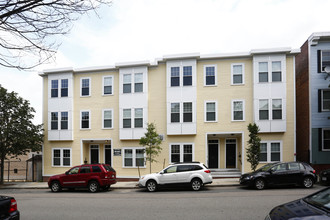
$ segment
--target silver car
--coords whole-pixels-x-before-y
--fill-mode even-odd
[[[141,188],[145,188],[150,192],[156,191],[159,187],[170,186],[175,186],[182,185],[189,186],[195,191],[199,190],[206,184],[212,183],[212,178],[210,170],[202,163],[198,162],[191,162],[189,163],[178,163],[172,164],[167,167],[161,171],[157,173],[148,174],[143,176],[139,179],[139,185]]]

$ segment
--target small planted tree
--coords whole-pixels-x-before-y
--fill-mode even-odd
[[[261,140],[258,134],[260,130],[258,126],[255,123],[251,124],[251,122],[248,126],[249,134],[249,138],[247,152],[247,161],[251,164],[251,168],[254,172],[259,163],[260,155],[260,140]]]
[[[151,172],[151,166],[153,162],[158,162],[154,159],[158,156],[162,149],[160,146],[160,145],[162,141],[159,135],[156,131],[156,127],[155,127],[154,123],[148,123],[147,128],[147,132],[146,132],[144,137],[141,137],[139,144],[146,147],[145,151],[147,155],[146,160],[149,161],[150,165],[150,174]]]

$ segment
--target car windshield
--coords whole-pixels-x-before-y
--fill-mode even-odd
[[[267,171],[274,165],[272,164],[267,164],[263,166],[256,171]]]
[[[330,211],[330,188],[325,189],[327,190],[323,190],[317,193],[307,197],[303,199],[306,202],[310,204],[328,212]]]

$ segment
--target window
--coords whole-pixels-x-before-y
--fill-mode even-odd
[[[282,119],[282,100],[280,99],[273,99],[272,102],[272,119]]]
[[[268,62],[259,62],[259,82],[268,82]]]
[[[68,128],[68,112],[61,112],[61,129],[63,130],[67,130]]]
[[[81,81],[81,96],[90,96],[90,79],[88,78],[82,78]]]
[[[124,155],[123,160],[124,167],[145,167],[145,149],[143,148],[128,148],[124,149]]]
[[[101,173],[102,171],[100,167],[98,166],[92,166],[92,173]]]
[[[68,97],[68,79],[62,79],[61,82],[61,97]]]
[[[53,147],[52,154],[53,161],[52,164],[54,166],[71,166],[71,149],[64,149],[66,148],[58,149],[54,149]]]
[[[180,103],[171,103],[171,122],[180,122]]]
[[[80,168],[80,173],[90,173],[90,166],[84,166]]]
[[[178,86],[180,86],[180,67],[171,67],[171,87]]]
[[[330,129],[323,129],[322,136],[323,138],[322,143],[323,147],[322,145],[322,150],[326,151],[330,151]]]
[[[281,161],[282,152],[281,151],[281,147],[282,143],[279,141],[268,141],[264,142],[261,142],[260,145],[260,154],[259,161],[268,163],[271,162],[277,162]]]
[[[51,112],[51,130],[58,130],[58,112]]]
[[[184,66],[183,69],[183,86],[191,86],[192,84],[192,66]]]
[[[238,101],[233,101],[232,104],[233,111],[232,118],[233,121],[243,121],[244,119],[244,101],[242,101],[236,100]]]
[[[242,64],[232,64],[232,83],[233,85],[238,84],[243,84],[244,82],[244,65]]]
[[[264,100],[259,100],[259,120],[269,120],[269,107],[268,100],[266,99]]]
[[[280,82],[282,81],[281,74],[281,62],[279,61],[275,61],[277,62],[272,62],[272,82]]]
[[[321,92],[321,111],[330,111],[330,90],[320,90]]]
[[[183,122],[192,122],[192,103],[190,102],[188,103],[183,103]]]
[[[136,128],[142,128],[143,126],[143,108],[136,108],[135,111],[134,126]]]
[[[170,163],[181,162],[192,162],[194,158],[193,151],[194,151],[193,146],[193,144],[171,144],[170,147],[170,159],[171,159]]]
[[[320,61],[321,67],[321,72],[325,72],[325,67],[330,66],[330,51],[328,50],[324,51],[321,51],[321,63]]]
[[[54,97],[58,97],[58,80],[51,80],[51,95],[52,99]]]
[[[131,109],[123,109],[123,128],[131,128]]]
[[[143,73],[136,73],[134,76],[134,80],[135,82],[134,87],[134,91],[135,93],[139,92],[143,92]]]
[[[209,122],[215,122],[217,120],[216,115],[216,102],[207,102],[206,105],[206,121]]]
[[[81,129],[89,129],[90,127],[90,112],[88,111],[81,111]]]
[[[103,110],[103,128],[112,128],[112,110]]]
[[[123,77],[123,93],[131,93],[131,74],[124,74]]]
[[[103,95],[109,95],[113,94],[113,77],[111,76],[106,76],[104,77],[103,78]]]
[[[207,86],[217,85],[216,84],[216,66],[205,66],[204,68],[205,84]]]

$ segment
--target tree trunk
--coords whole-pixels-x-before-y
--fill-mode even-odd
[[[0,184],[3,184],[4,180],[4,162],[5,158],[3,154],[1,154],[1,173],[0,180]]]
[[[151,159],[151,145],[149,146],[150,150],[149,158],[150,164],[150,175],[151,173],[151,166],[152,162]]]

